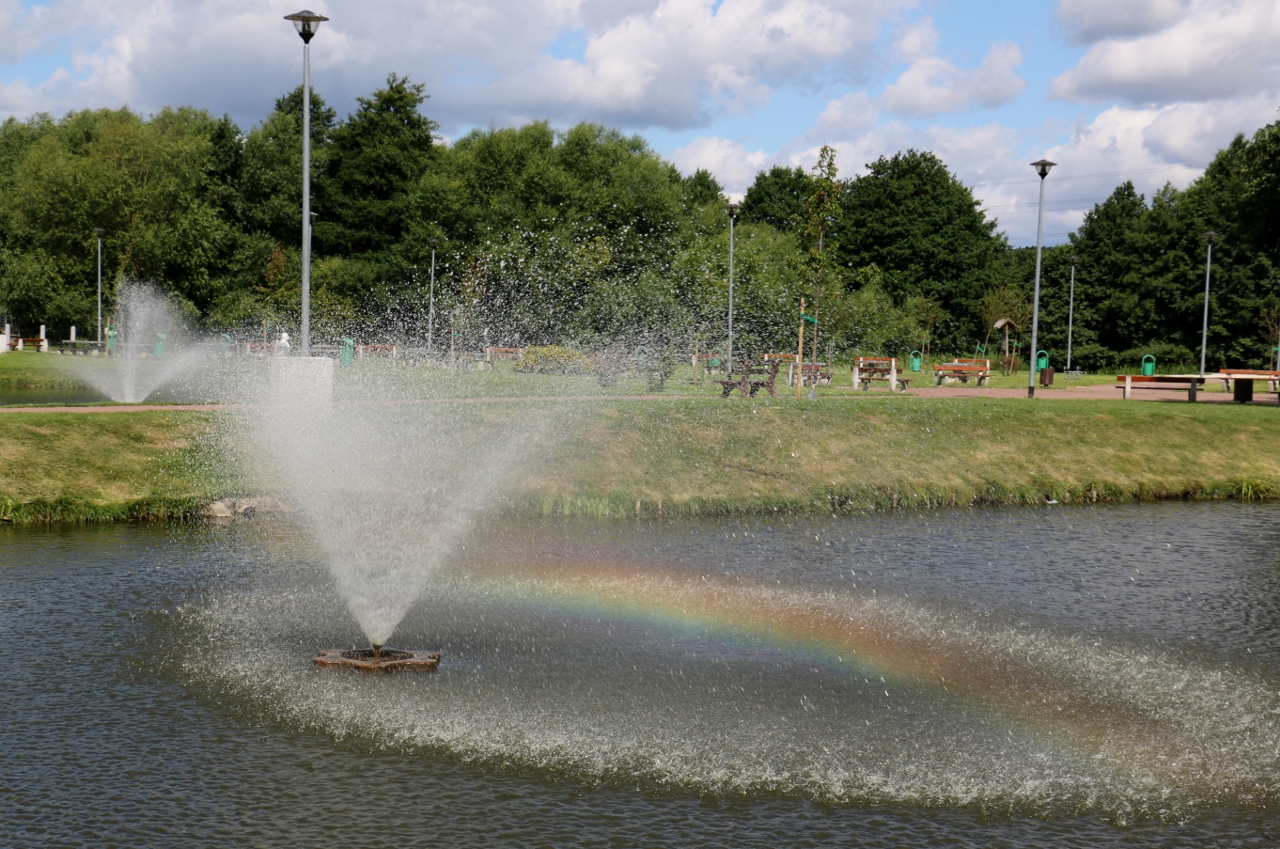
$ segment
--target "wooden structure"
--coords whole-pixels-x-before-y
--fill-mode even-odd
[[[1123,399],[1130,400],[1135,389],[1186,391],[1190,402],[1196,401],[1198,388],[1213,376],[1187,375],[1126,375],[1116,375],[1116,387],[1123,390]]]
[[[979,386],[989,385],[990,373],[990,360],[977,358],[955,358],[952,362],[933,365],[933,374],[935,381],[935,385],[941,385],[945,381],[953,381],[957,380],[964,384],[972,380]]]
[[[828,385],[832,382],[833,373],[828,369],[826,363],[807,362],[802,364],[802,385],[812,386],[822,382]],[[787,386],[795,386],[796,372],[795,355],[791,355],[792,359],[788,363]]]
[[[727,375],[726,379],[714,381],[722,386],[722,397],[728,397],[736,388],[746,397],[754,396],[760,388],[765,388],[771,397],[776,397],[775,384],[780,365],[779,361],[768,361],[740,360],[734,364],[737,373]]]
[[[910,379],[901,376],[897,358],[857,357],[852,366],[852,384],[855,389],[869,390],[874,381],[886,381],[891,391],[897,390],[906,391]]]

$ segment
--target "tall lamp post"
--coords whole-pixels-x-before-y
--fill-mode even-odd
[[[729,282],[728,325],[727,374],[732,374],[733,370],[733,307],[734,285],[734,230],[736,215],[740,207],[740,203],[728,203],[725,208],[730,218]]]
[[[1073,315],[1074,301],[1074,282],[1076,266],[1078,259],[1077,255],[1070,256],[1071,270],[1069,297],[1069,313],[1066,368],[1069,373],[1071,370],[1072,344]]]
[[[436,250],[441,240],[433,238],[428,241],[431,248],[431,261],[429,303],[428,328],[428,356],[433,356],[433,339],[434,317],[435,312],[434,307],[434,285],[436,262]]]
[[[1036,364],[1038,349],[1038,321],[1042,255],[1044,196],[1044,181],[1050,170],[1056,163],[1043,159],[1031,164],[1036,170],[1040,178],[1039,206],[1033,305],[1033,314],[1028,389],[1028,398],[1034,398]]]
[[[329,19],[308,10],[304,10],[284,17],[293,23],[304,44],[304,65],[302,134],[303,146],[302,179],[302,229],[301,314],[301,356],[310,357],[310,270],[311,248],[310,181],[310,71],[309,44],[320,23]]]
[[[103,330],[102,323],[102,238],[105,233],[105,228],[93,228],[97,238],[97,343],[101,347]]]
[[[1200,355],[1200,365],[1199,376],[1203,378],[1206,370],[1207,328],[1209,313],[1209,304],[1212,252],[1213,243],[1218,234],[1212,230],[1204,233],[1207,244],[1207,253],[1205,283],[1205,289],[1202,330],[1202,339]]]

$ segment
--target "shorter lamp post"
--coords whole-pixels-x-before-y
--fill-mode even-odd
[[[97,238],[97,342],[100,347],[103,340],[102,335],[103,331],[102,324],[102,238],[105,233],[105,228],[93,228]]]
[[[434,287],[436,260],[436,250],[440,243],[439,239],[434,238],[427,241],[431,247],[431,260],[429,302],[428,329],[428,356],[433,356],[433,338],[434,316],[435,312],[434,307]]]
[[[728,306],[728,339],[727,362],[727,374],[731,375],[733,371],[733,323],[734,269],[734,230],[736,215],[740,207],[740,203],[729,203],[724,207],[730,218],[730,226]]]
[[[1218,234],[1212,230],[1204,233],[1207,244],[1207,252],[1202,331],[1202,338],[1200,356],[1200,368],[1199,373],[1200,377],[1204,377],[1206,369],[1207,328],[1209,313],[1209,304],[1212,252],[1213,243]]]
[[[1073,316],[1074,300],[1074,283],[1076,267],[1078,257],[1074,255],[1070,257],[1071,269],[1069,296],[1069,313],[1066,370],[1071,372],[1072,344]]]
[[[1044,182],[1050,170],[1056,163],[1044,159],[1030,164],[1036,169],[1040,179],[1039,205],[1033,305],[1033,312],[1030,359],[1029,366],[1028,398],[1034,398],[1035,379],[1038,350],[1038,322],[1042,251],[1044,196]]]

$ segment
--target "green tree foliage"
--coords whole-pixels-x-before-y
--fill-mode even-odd
[[[807,202],[813,193],[812,178],[799,167],[789,169],[781,166],[775,166],[767,172],[759,172],[745,194],[740,211],[742,219],[749,222],[767,224],[784,231],[790,230],[803,213]]]
[[[1002,256],[1007,249],[1004,239],[995,233],[996,221],[987,219],[972,194],[933,153],[911,150],[869,163],[867,173],[846,183],[841,205],[838,254],[841,265],[852,270],[874,265],[881,270],[884,290],[900,305],[913,296],[928,297],[952,317],[935,331],[942,345],[953,350],[964,350],[985,333],[977,321],[978,306],[985,291],[997,280]]]

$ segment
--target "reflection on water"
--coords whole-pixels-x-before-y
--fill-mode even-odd
[[[201,845],[396,845],[1055,845],[1269,845],[1280,822],[1280,645],[1280,506],[1172,504],[1134,507],[985,511],[869,517],[668,523],[479,525],[461,556],[402,624],[396,643],[446,652],[439,674],[378,679],[312,671],[307,660],[317,648],[358,643],[360,634],[294,529],[270,524],[178,529],[115,528],[62,532],[6,531],[0,549],[4,643],[39,664],[18,664],[0,706],[13,720],[0,731],[0,749],[21,767],[0,782],[0,843],[121,840],[128,834]]]

